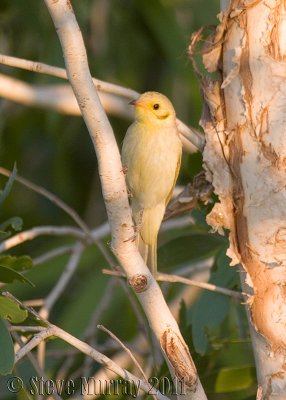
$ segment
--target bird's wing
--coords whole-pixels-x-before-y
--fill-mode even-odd
[[[182,154],[180,151],[178,159],[175,173],[174,178],[173,184],[171,189],[166,199],[166,207],[169,202],[172,196],[173,191],[177,180],[180,168],[181,162]]]

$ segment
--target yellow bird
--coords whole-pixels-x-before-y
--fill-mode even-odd
[[[132,197],[132,210],[134,221],[136,225],[135,234],[138,239],[139,251],[155,277],[157,272],[157,237],[166,207],[171,197],[177,178],[181,162],[182,145],[176,123],[176,115],[172,104],[167,97],[157,92],[146,92],[129,104],[135,105],[135,121],[128,129],[123,143],[122,154],[122,160],[126,175],[127,185]]]

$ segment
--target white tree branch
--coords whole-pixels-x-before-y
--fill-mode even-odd
[[[69,84],[62,84],[32,85],[15,78],[12,78],[3,74],[0,74],[0,96],[14,102],[33,107],[50,109],[60,113],[77,116],[81,115],[80,110],[77,103],[71,88]],[[100,92],[100,99],[107,113],[125,119],[131,119],[133,114],[132,110],[128,105],[127,99],[111,93]]]
[[[16,363],[29,353],[42,342],[46,339],[50,337],[54,336],[63,340],[71,345],[76,348],[83,353],[87,355],[100,364],[104,366],[108,369],[112,371],[117,375],[132,382],[138,383],[139,387],[147,393],[151,391],[151,389],[156,392],[157,398],[161,400],[168,400],[168,398],[160,393],[159,391],[155,391],[149,383],[140,379],[125,369],[122,368],[107,357],[80,340],[65,331],[54,325],[50,324],[47,328],[38,333],[26,344],[15,354],[15,363]]]
[[[72,236],[82,241],[88,241],[88,236],[83,232],[79,229],[73,227],[65,226],[39,226],[19,233],[7,239],[0,244],[0,253],[4,251],[8,250],[14,247],[27,241],[33,240],[37,237],[42,235],[61,236]]]
[[[244,300],[246,295],[240,292],[225,288],[212,284],[205,282],[201,282],[187,278],[177,275],[171,274],[167,274],[158,272],[157,281],[163,282],[178,283],[182,283],[188,285],[193,286],[229,296],[233,297],[240,300]],[[114,276],[126,277],[126,275],[119,271],[114,271],[106,269],[103,269],[102,272],[107,275]]]
[[[0,64],[23,69],[43,74],[49,75],[63,79],[67,80],[68,79],[66,70],[63,68],[51,66],[40,62],[36,62],[28,60],[15,57],[8,56],[0,53]],[[125,98],[130,101],[138,96],[138,92],[131,89],[107,82],[93,78],[92,78],[97,90],[107,93],[115,94]]]
[[[112,332],[108,329],[102,325],[97,325],[97,328],[108,334],[111,338],[117,342],[129,356],[136,366],[141,373],[146,382],[148,379],[144,371],[140,365],[136,358],[128,347]]]
[[[69,282],[77,268],[81,257],[84,246],[79,242],[75,247],[65,268],[61,276],[57,281],[56,284],[45,299],[43,307],[40,309],[39,314],[43,319],[48,319],[49,315],[52,308],[63,292],[66,288]]]
[[[95,150],[97,155],[103,194],[111,227],[112,237],[112,248],[127,275],[130,284],[135,291],[149,321],[151,328],[156,336],[173,377],[183,378],[186,384],[187,394],[181,397],[185,399],[207,399],[199,380],[196,369],[188,349],[182,337],[177,324],[165,301],[158,285],[140,256],[135,244],[127,240],[133,233],[133,226],[120,156],[112,128],[102,107],[89,71],[86,53],[81,33],[74,15],[70,2],[65,0],[44,0],[47,6],[52,18],[62,45],[68,77],[76,97],[84,119],[94,144]]]
[[[23,104],[41,106],[55,109],[60,112],[65,112],[79,115],[80,111],[69,86],[65,85],[32,86],[15,79],[7,77],[0,73],[0,95],[14,101],[25,102]],[[133,110],[128,105],[129,101],[139,96],[139,93],[131,89],[107,82],[92,78],[95,85],[99,93],[100,99],[107,113],[130,119],[133,115]],[[51,75],[63,79],[67,79],[67,75],[65,69],[27,60],[0,54],[0,64],[20,68],[39,73]],[[178,119],[177,120],[178,128],[182,136],[183,144],[187,144],[184,138],[190,141],[197,149],[202,150],[204,146],[204,139],[201,133],[194,128],[190,128]],[[18,88],[12,91],[11,87]]]

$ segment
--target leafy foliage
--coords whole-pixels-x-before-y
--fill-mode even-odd
[[[173,267],[186,264],[190,262],[190,260],[194,261],[196,260],[205,259],[216,254],[221,248],[225,243],[225,241],[223,237],[217,235],[203,234],[193,234],[191,235],[181,236],[169,241],[159,248],[158,255],[158,260],[159,264],[168,267]]]
[[[19,217],[12,217],[8,219],[0,224],[0,240],[3,240],[10,236],[12,233],[12,231],[7,229],[10,227],[11,227],[13,231],[19,231],[22,229],[23,223],[22,219]]]
[[[206,353],[208,345],[208,336],[213,328],[217,328],[225,319],[229,312],[230,301],[231,301],[230,297],[225,295],[209,291],[205,291],[197,302],[193,309],[191,310],[192,332],[195,349],[199,353],[203,355]],[[237,283],[238,272],[236,267],[230,268],[228,258],[225,254],[226,249],[225,249],[218,255],[210,277],[209,282],[221,287],[233,288]]]
[[[2,255],[4,256],[0,256],[0,266],[12,269],[18,271],[25,271],[31,268],[32,268],[33,264],[31,257],[26,255],[20,256],[19,257],[8,255]],[[0,276],[0,282],[1,280],[1,274]]]
[[[20,323],[26,319],[28,315],[27,311],[22,309],[19,305],[9,298],[4,297],[0,295],[0,316],[5,319],[9,320],[11,322],[16,323]]]
[[[0,335],[1,339],[0,344],[0,350],[1,354],[0,363],[0,375],[7,375],[12,372],[12,371],[14,364],[14,347],[12,339],[10,334],[5,324],[3,319],[0,318]],[[1,297],[0,300],[1,302]]]
[[[0,256],[0,282],[7,283],[11,283],[16,280],[26,283],[31,284],[29,285],[34,286],[32,282],[26,277],[18,271],[24,271],[31,268],[33,264],[31,257],[27,256],[22,256],[18,257],[7,255],[3,256]]]

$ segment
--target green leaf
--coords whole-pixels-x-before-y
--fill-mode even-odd
[[[208,345],[208,333],[222,323],[228,314],[230,303],[230,298],[227,296],[213,292],[205,291],[194,306],[191,317],[193,341],[196,351],[202,355],[206,353]],[[238,267],[230,267],[229,264],[230,259],[225,255],[226,249],[224,246],[220,251],[216,258],[215,263],[211,271],[209,282],[218,286],[228,288],[232,288],[239,283]]]
[[[217,253],[225,244],[226,239],[222,236],[211,234],[193,234],[175,238],[175,239],[167,242],[158,249],[158,265],[164,267],[164,266],[171,267],[186,263],[194,260],[207,258]]]
[[[4,321],[0,318],[0,355],[1,353],[0,362],[0,374],[3,375],[7,375],[12,372],[12,371],[14,364],[14,348],[12,339],[10,334]]]
[[[19,231],[22,229],[23,223],[22,219],[19,217],[15,216],[15,217],[10,218],[2,223],[0,225],[0,240],[4,240],[5,239],[11,235],[13,230],[14,231]],[[12,229],[12,231],[11,230],[10,228],[9,230],[7,229],[11,227]]]
[[[33,396],[31,396],[29,392],[26,388],[25,385],[17,394],[17,400],[33,400]]]
[[[0,256],[0,266],[6,267],[18,271],[24,271],[32,268],[33,267],[33,263],[31,257],[26,255],[20,256],[19,257],[8,255],[3,255],[5,256]]]
[[[0,282],[9,283],[11,283],[16,280],[21,281],[21,282],[30,284],[33,288],[35,286],[28,278],[11,268],[0,265]]]
[[[11,234],[11,232],[8,232],[0,231],[0,241],[4,240],[10,236]]]
[[[229,309],[229,304],[230,300],[228,296],[220,294],[213,292],[205,291],[199,299],[194,308],[192,315],[192,330],[193,342],[195,349],[199,354],[203,355],[206,353],[208,345],[208,337],[207,335],[208,331],[217,326],[224,320],[228,313]]]
[[[238,391],[248,388],[255,384],[256,379],[255,376],[255,367],[252,365],[243,366],[231,368],[222,368],[219,372],[216,377],[215,384],[215,393],[224,393]]]
[[[16,164],[14,164],[13,170],[11,175],[9,177],[8,181],[5,186],[4,188],[5,189],[0,191],[0,205],[2,204],[9,194],[12,188],[13,183],[15,179],[17,172]]]
[[[20,307],[18,304],[11,299],[3,296],[0,296],[0,317],[1,317],[8,320],[13,323],[20,323],[26,319],[28,315],[28,312]]]
[[[219,286],[231,288],[236,285],[240,285],[239,274],[238,266],[229,266],[230,258],[226,254],[226,248],[223,248],[221,252],[217,255],[214,266],[211,271],[210,282],[215,284]]]
[[[16,216],[15,217],[9,218],[9,219],[5,221],[0,224],[0,229],[1,231],[5,231],[11,226],[12,229],[16,231],[20,231],[22,229],[23,221],[20,217]]]

